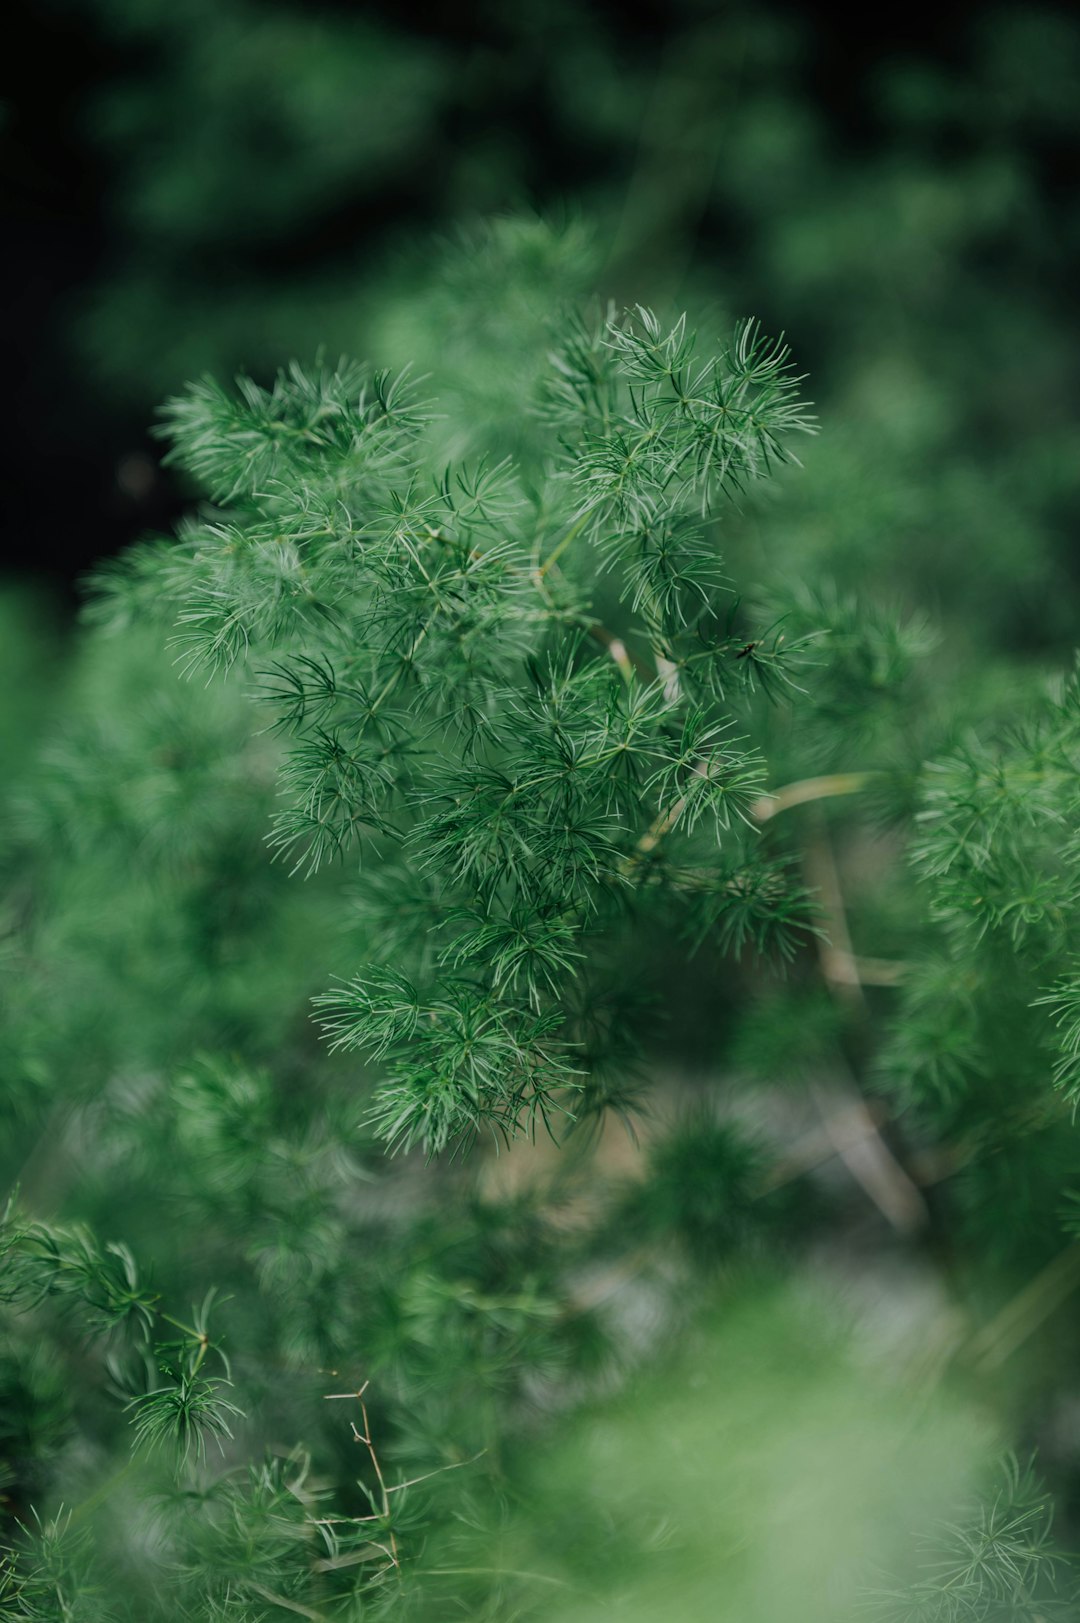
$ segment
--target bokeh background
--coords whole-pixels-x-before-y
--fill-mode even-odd
[[[987,571],[1009,571],[1008,638],[1033,645],[1062,634],[1060,586],[1074,582],[1063,434],[1076,393],[1076,363],[1068,337],[1077,299],[1077,30],[1066,9],[1038,5],[847,8],[709,4],[699,0],[627,5],[543,0],[512,6],[212,0],[15,0],[8,10],[2,140],[5,201],[5,550],[9,569],[68,582],[85,566],[174,515],[181,496],[159,472],[148,429],[159,400],[202,371],[271,373],[284,357],[343,351],[396,360],[395,312],[430,276],[431,237],[497,212],[527,210],[594,223],[599,249],[592,281],[616,299],[714,300],[791,332],[834,440],[860,423],[877,436],[875,522],[906,526],[927,556],[950,553],[949,591],[987,595]],[[925,473],[947,463],[952,489],[935,491],[934,512],[890,514],[911,461]]]

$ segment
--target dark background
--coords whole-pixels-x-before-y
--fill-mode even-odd
[[[171,363],[149,364],[179,288],[194,290],[192,326],[225,288],[233,300],[306,303],[312,285],[374,265],[464,213],[528,206],[543,210],[616,197],[629,183],[647,119],[650,85],[681,40],[714,30],[722,65],[725,35],[745,16],[738,8],[686,4],[384,5],[306,4],[302,14],[334,35],[358,21],[391,46],[399,67],[415,56],[424,71],[401,92],[421,109],[399,141],[391,129],[383,150],[357,154],[301,204],[297,194],[245,215],[253,181],[291,162],[290,134],[250,74],[235,86],[238,117],[221,140],[218,210],[209,220],[197,190],[176,199],[174,216],[146,226],[136,177],[161,148],[172,174],[183,175],[186,142],[196,142],[205,116],[200,48],[225,66],[251,12],[230,2],[216,16],[236,12],[234,36],[215,47],[213,13],[192,0],[170,7],[102,0],[17,0],[5,10],[7,70],[3,93],[2,166],[6,250],[0,260],[5,330],[3,567],[53,577],[68,595],[79,572],[146,529],[169,525],[181,500],[172,480],[160,472],[148,427],[163,390],[184,384]],[[931,69],[939,86],[970,82],[986,6],[794,7],[774,4],[765,12],[788,41],[783,50],[764,54],[734,95],[774,94],[802,111],[839,176],[889,159],[913,135],[910,117],[901,135],[881,89],[881,68],[901,61]],[[1026,181],[1047,220],[1076,215],[1077,177],[1074,129],[1022,127]],[[706,181],[694,232],[694,253],[739,281],[761,229],[751,210]],[[616,64],[623,102],[589,127],[574,111],[597,60]],[[271,368],[291,334],[287,321],[260,344],[249,333],[209,355],[212,363]],[[921,135],[944,171],[971,139],[971,129],[941,117]],[[1036,275],[1068,305],[1077,265],[1071,242],[1044,256]],[[804,317],[799,349],[816,374],[829,368],[829,333]],[[124,306],[131,267],[146,299]],[[259,23],[298,10],[265,1]],[[754,283],[767,316],[771,291],[766,274]],[[580,56],[583,66],[568,93],[566,71]],[[213,90],[215,108],[230,97],[227,81]],[[99,317],[101,298],[112,298],[110,326]],[[112,363],[131,331],[131,353]],[[778,296],[779,325],[792,325]],[[716,96],[732,94],[718,74]]]

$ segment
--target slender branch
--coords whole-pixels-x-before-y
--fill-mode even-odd
[[[636,674],[648,683],[654,679],[654,673],[640,656],[628,649],[623,641],[598,622],[591,622],[588,626],[588,634],[605,648],[614,660],[628,681]]]
[[[364,1429],[362,1435],[353,1422],[352,1428],[354,1439],[361,1442],[366,1446],[380,1489],[382,1504],[382,1517],[388,1521],[390,1514],[390,1505],[387,1487],[372,1437],[368,1413],[362,1397],[369,1383],[365,1382],[355,1397],[360,1404]],[[390,1547],[388,1554],[390,1559],[395,1567],[400,1567],[399,1552],[395,1534],[391,1526],[387,1528]]]
[[[633,860],[635,863],[652,852],[666,835],[675,827],[687,806],[687,796],[683,795],[665,812],[660,814],[641,837],[638,842]]]
[[[887,1112],[881,1104],[867,1105],[865,1114],[857,1109],[845,1098],[841,1108],[827,1119],[823,1119],[821,1127],[803,1138],[770,1168],[762,1182],[762,1193],[767,1194],[792,1182],[827,1163],[838,1155],[841,1147],[852,1147],[878,1131],[887,1119]]]
[[[833,968],[838,982],[847,979],[853,984],[888,986],[896,985],[906,976],[908,966],[901,961],[875,958],[846,953],[834,947]]]
[[[859,792],[874,778],[881,774],[871,771],[827,775],[794,782],[760,798],[750,810],[757,822],[765,822],[783,811],[799,805],[820,800]]]
[[[929,1212],[921,1191],[887,1146],[867,1103],[853,1086],[851,1092],[843,1090],[843,1105],[863,1128],[862,1134],[850,1137],[838,1132],[835,1125],[837,1113],[829,1099],[828,1090],[813,1085],[811,1092],[836,1153],[850,1173],[897,1232],[907,1237],[929,1225]]]
[[[420,1484],[447,1472],[463,1468],[472,1464],[484,1456],[487,1450],[482,1449],[469,1459],[452,1462],[444,1466],[436,1468],[418,1477],[391,1485],[387,1491],[389,1493],[400,1491],[406,1488]]]
[[[997,1368],[1064,1303],[1080,1284],[1080,1241],[1074,1241],[1048,1264],[1027,1284],[972,1339],[966,1350],[979,1370],[987,1372]]]
[[[137,1456],[133,1454],[113,1472],[85,1499],[70,1512],[70,1522],[73,1526],[86,1518],[111,1496],[124,1480],[131,1475],[139,1462]]]
[[[443,1567],[427,1569],[419,1569],[421,1575],[472,1575],[516,1578],[545,1583],[557,1587],[568,1588],[572,1587],[565,1581],[546,1574],[514,1569],[477,1566],[467,1567]]]
[[[348,1567],[362,1564],[371,1560],[378,1554],[392,1561],[390,1552],[385,1545],[373,1540],[361,1548],[340,1556],[319,1559],[314,1563],[313,1570],[317,1572],[329,1572]],[[310,1525],[326,1526],[333,1523],[321,1521]]]
[[[538,566],[537,573],[541,580],[555,564],[583,528],[592,510],[587,508],[572,525],[545,561]]]
[[[820,1087],[811,1090],[836,1149],[845,1166],[897,1232],[907,1235],[929,1226],[929,1210],[919,1188],[884,1141],[853,1076],[849,1102],[852,1113],[866,1126],[865,1136],[855,1142],[834,1134],[834,1114],[824,1101]],[[828,936],[815,938],[825,984],[839,1001],[865,1014],[866,1002],[850,935],[840,881],[824,821],[819,816],[817,828],[805,851],[804,864],[809,884],[818,891],[826,917]]]
[[[276,1593],[253,1580],[247,1579],[247,1586],[254,1592],[270,1603],[278,1607],[308,1618],[314,1623],[330,1623],[325,1614],[282,1595]]]
[[[659,814],[638,841],[633,860],[635,864],[653,851],[664,837],[674,829],[687,807],[689,796],[684,793],[666,811]],[[701,758],[692,769],[696,776],[707,779],[711,776],[711,758]]]
[[[374,715],[385,701],[393,692],[409,667],[430,629],[430,621],[419,630],[413,641],[407,654],[390,677],[373,701],[368,712],[368,717]]]
[[[866,1006],[862,982],[856,971],[856,960],[836,863],[824,823],[821,819],[805,846],[803,861],[805,874],[811,889],[817,892],[827,924],[827,934],[816,938],[817,950],[822,973],[830,990],[841,1000],[864,1011]]]

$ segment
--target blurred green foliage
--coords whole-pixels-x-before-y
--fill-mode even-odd
[[[901,591],[917,577],[922,595],[998,645],[1047,648],[1070,635],[1061,593],[1074,590],[1068,528],[1076,513],[1066,451],[1077,386],[1075,354],[1060,338],[1073,308],[1077,225],[1067,176],[1076,138],[1077,29],[1062,13],[1031,7],[973,17],[954,64],[900,57],[883,60],[850,95],[866,126],[853,134],[815,97],[813,28],[786,13],[682,4],[672,10],[659,52],[592,7],[520,7],[459,36],[347,11],[185,0],[166,9],[132,0],[78,0],[122,54],[90,111],[87,139],[112,156],[110,258],[79,319],[84,355],[101,387],[149,411],[183,379],[245,367],[258,375],[319,348],[454,373],[430,294],[432,243],[413,240],[417,219],[452,232],[462,217],[537,203],[587,212],[600,246],[591,278],[612,294],[694,304],[719,298],[730,315],[752,308],[772,330],[794,330],[831,424],[788,527],[797,558],[853,582],[874,569]],[[514,114],[515,98],[546,120],[531,140]]]

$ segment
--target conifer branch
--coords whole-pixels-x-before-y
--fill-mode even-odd
[[[365,847],[379,861],[408,853],[440,900],[442,920],[433,962],[415,982],[377,964],[316,1004],[334,1046],[365,1049],[393,1066],[370,1119],[391,1146],[437,1152],[488,1131],[506,1137],[571,1116],[581,1084],[563,1013],[589,936],[612,899],[647,867],[650,892],[671,888],[658,847],[694,837],[706,818],[720,840],[753,822],[764,770],[759,754],[738,733],[723,694],[732,681],[752,685],[781,654],[771,631],[742,643],[720,601],[730,594],[704,523],[717,504],[792,456],[791,436],[812,430],[784,344],[765,341],[755,323],[741,324],[727,349],[704,355],[683,317],[669,329],[640,307],[558,350],[541,415],[555,435],[546,474],[527,483],[512,464],[463,463],[429,479],[422,436],[429,411],[409,380],[354,366],[283,372],[269,391],[242,379],[236,397],[206,382],[166,408],[172,457],[205,483],[221,512],[187,531],[166,573],[159,552],[141,553],[105,584],[114,597],[142,594],[142,578],[155,575],[172,602],[187,666],[217,671],[253,662],[265,672],[261,697],[291,740],[281,777],[293,804],[277,815],[270,842],[306,875]],[[748,848],[738,884],[727,878],[711,890],[711,927],[740,942],[751,918],[775,919],[786,952],[801,902],[782,899],[781,868],[754,882]],[[589,604],[596,562],[619,579],[628,621],[613,630],[599,623]],[[659,678],[633,649],[636,636],[654,648]],[[579,626],[608,658],[590,657]],[[541,535],[559,537],[541,558]]]

